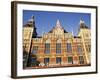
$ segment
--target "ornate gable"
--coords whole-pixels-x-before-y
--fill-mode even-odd
[[[54,28],[50,31],[48,32],[51,33],[52,33],[56,35],[63,35],[63,34],[68,32],[65,30],[64,29],[61,25],[59,20],[57,20],[55,27],[52,27]]]

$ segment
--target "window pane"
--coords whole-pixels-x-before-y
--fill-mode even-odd
[[[38,50],[38,46],[33,46],[32,54],[36,54]]]
[[[61,53],[61,43],[56,43],[56,53]]]
[[[45,53],[48,54],[50,53],[50,50],[45,50]]]
[[[80,64],[84,64],[84,60],[83,56],[79,56],[79,60]]]
[[[46,49],[50,48],[50,43],[45,43],[45,48],[48,48]]]
[[[31,62],[36,62],[36,58],[31,58]]]
[[[49,63],[49,58],[44,58],[44,63]]]
[[[77,51],[78,53],[82,53],[82,48],[79,44],[77,47]]]
[[[72,51],[71,43],[67,43],[67,52],[69,53],[73,52]]]
[[[46,54],[50,53],[50,43],[45,43],[45,53],[48,53]]]
[[[56,63],[61,63],[61,58],[59,57],[56,58]]]
[[[73,63],[73,57],[68,57],[68,63],[74,64]]]

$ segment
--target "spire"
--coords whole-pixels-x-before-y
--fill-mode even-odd
[[[60,26],[60,21],[58,19],[56,25],[59,26]]]
[[[31,19],[28,20],[28,22],[34,22],[34,16],[32,15]]]
[[[33,27],[35,24],[34,16],[32,14],[32,17],[28,20],[28,24],[32,25]]]
[[[82,19],[81,17],[79,24],[81,29],[82,28],[88,28],[85,23]]]
[[[57,19],[56,26],[57,27],[61,27],[60,21],[58,20]]]
[[[82,25],[80,24],[85,24],[85,23],[82,19],[81,17],[80,22],[79,24]]]
[[[73,28],[72,29],[72,35],[74,35]]]
[[[35,27],[35,22],[33,14],[32,16],[24,26],[31,27]]]
[[[37,29],[35,25],[35,20],[33,14],[30,20],[29,20],[32,25],[33,29],[34,27],[33,31],[32,38],[36,38],[37,37],[37,33],[36,29]]]

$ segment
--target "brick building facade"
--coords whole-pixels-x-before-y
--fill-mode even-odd
[[[27,63],[29,67],[39,66],[46,67],[50,67],[67,66],[73,66],[90,65],[91,63],[90,55],[91,49],[91,37],[90,39],[91,34],[90,30],[85,24],[83,20],[80,20],[80,25],[79,32],[77,36],[75,36],[71,33],[66,31],[61,25],[59,20],[57,20],[55,27],[51,28],[53,29],[51,30],[47,33],[43,33],[41,37],[36,36],[34,37],[31,37],[31,43],[29,44],[30,48],[28,51],[28,58],[26,63]],[[34,26],[28,26],[32,28],[33,28],[33,32],[30,34],[33,34],[32,36],[33,36],[34,30],[36,33],[36,28],[34,29],[35,24],[35,20],[31,20],[34,21],[30,23],[34,23]],[[23,33],[27,33],[25,32],[23,31]],[[26,43],[24,43],[23,48],[25,44]],[[25,41],[25,39],[22,40]],[[33,17],[32,19],[34,19]],[[26,49],[25,50],[26,52]]]

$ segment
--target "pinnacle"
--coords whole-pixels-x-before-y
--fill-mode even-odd
[[[85,22],[81,19],[80,18],[80,23],[78,24],[84,24]]]
[[[61,27],[61,25],[59,19],[58,19],[56,23],[56,27]]]

